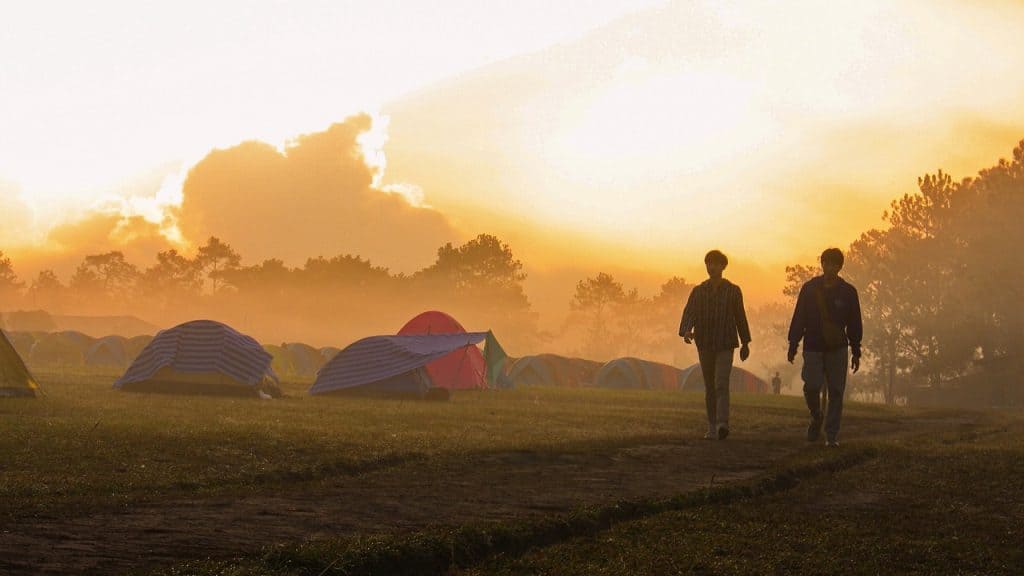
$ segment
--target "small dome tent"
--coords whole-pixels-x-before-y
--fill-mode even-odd
[[[128,391],[197,394],[256,395],[261,392],[279,395],[278,379],[271,367],[271,355],[264,350],[256,340],[224,324],[209,320],[195,320],[159,332],[134,361],[122,377],[115,382],[114,388]]]
[[[93,338],[79,332],[71,331],[63,331],[48,334],[37,339],[33,345],[30,356],[30,363],[36,367],[42,366],[53,367],[76,367],[84,364],[86,354],[94,342]]]
[[[553,354],[540,354],[531,356],[525,356],[516,360],[508,370],[509,377],[516,386],[526,386],[535,385],[573,387],[588,386],[592,384],[595,375],[602,365],[599,362],[576,358],[571,358]]]
[[[612,360],[603,365],[597,373],[594,382],[595,386],[606,388],[624,388],[670,390],[678,390],[681,386],[683,373],[678,369],[668,365],[632,357],[625,357]]]
[[[390,336],[374,336],[361,339],[342,350],[321,368],[314,383],[308,392],[312,395],[348,393],[429,398],[437,387],[424,368],[437,359],[468,348],[472,348],[489,337],[487,332],[474,333]]]
[[[123,367],[128,364],[128,355],[126,343],[126,339],[121,336],[112,335],[101,338],[95,341],[85,354],[85,364],[92,366],[114,366]]]
[[[434,387],[445,388],[454,390],[483,389],[487,387],[486,375],[486,364],[480,350],[476,346],[461,348],[433,361],[426,366],[426,370]],[[439,311],[429,311],[420,314],[409,321],[398,332],[399,336],[420,335],[465,334],[467,330],[451,316]]]

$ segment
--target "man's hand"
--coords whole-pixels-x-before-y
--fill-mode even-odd
[[[683,335],[683,339],[686,344],[691,344],[693,340],[694,336],[694,331],[695,330],[691,329]]]
[[[860,363],[860,355],[851,357],[851,365],[852,373],[857,373],[859,369]]]
[[[745,361],[749,357],[750,353],[749,344],[744,342],[740,350],[739,356],[741,361]]]
[[[790,349],[787,354],[787,359],[788,363],[793,364],[796,355],[796,351],[791,349]]]

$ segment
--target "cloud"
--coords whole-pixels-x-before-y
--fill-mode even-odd
[[[1024,48],[1019,32],[1024,7],[948,0],[903,2],[767,3],[677,0],[657,9],[635,13],[572,42],[493,64],[407,96],[383,108],[391,119],[387,175],[416,183],[429,193],[431,203],[455,221],[460,218],[512,242],[515,247],[540,246],[524,260],[550,265],[615,260],[666,270],[700,258],[710,246],[780,264],[819,254],[822,246],[853,241],[861,231],[878,225],[891,198],[916,190],[916,177],[939,168],[965,177],[1005,156],[1024,135],[1020,116],[1024,79],[1013,71],[1024,67]]]
[[[374,187],[380,163],[366,161],[359,137],[371,130],[372,119],[364,114],[334,124],[324,131],[299,136],[280,150],[265,142],[249,141],[227,149],[213,150],[192,168],[185,179],[181,206],[172,211],[183,237],[197,245],[213,234],[232,245],[249,263],[272,257],[300,265],[307,257],[353,253],[398,270],[413,270],[433,262],[437,247],[460,236],[440,212],[412,205],[405,195]]]
[[[93,212],[80,219],[62,223],[52,228],[47,235],[47,247],[55,256],[56,261],[74,260],[79,261],[86,255],[118,250],[123,252],[128,260],[137,264],[147,264],[153,261],[157,252],[173,247],[161,232],[160,224],[151,222],[140,216],[126,216],[116,212]]]

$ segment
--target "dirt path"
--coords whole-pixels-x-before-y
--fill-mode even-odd
[[[520,452],[468,456],[464,459],[400,464],[376,471],[290,485],[274,493],[173,499],[88,515],[51,515],[17,519],[0,526],[0,574],[47,574],[116,573],[166,566],[189,559],[226,558],[252,554],[264,546],[349,534],[406,531],[429,527],[504,520],[570,511],[579,506],[676,495],[713,483],[733,482],[754,477],[788,454],[812,448],[790,434],[775,441],[747,438],[740,434],[723,443],[691,439],[669,444],[639,445],[607,453],[559,454]],[[859,426],[851,421],[850,434],[855,435]]]

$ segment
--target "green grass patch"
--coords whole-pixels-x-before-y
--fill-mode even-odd
[[[864,448],[843,452],[816,452],[814,456],[800,455],[801,464],[763,476],[754,482],[711,487],[664,500],[623,501],[608,506],[579,510],[566,516],[554,516],[526,522],[469,526],[410,534],[351,538],[284,546],[269,551],[257,559],[238,563],[216,562],[194,562],[159,572],[161,576],[243,574],[283,575],[288,574],[344,575],[357,574],[390,574],[394,575],[445,574],[476,565],[496,556],[518,556],[533,548],[548,546],[570,539],[599,534],[623,522],[675,510],[684,510],[713,504],[725,504],[759,497],[791,489],[804,479],[849,468],[874,457],[874,448]]]
[[[314,481],[408,461],[456,458],[469,454],[510,451],[585,452],[646,443],[673,442],[699,434],[703,420],[703,400],[700,394],[639,391],[548,389],[457,393],[449,403],[310,397],[304,394],[309,382],[284,383],[285,398],[268,401],[236,398],[125,393],[110,389],[117,373],[38,374],[45,395],[37,400],[0,398],[0,515],[22,515],[62,509],[129,505],[136,501],[173,496],[260,489],[297,481]],[[751,433],[798,429],[804,419],[797,399],[737,395],[733,418]],[[850,408],[852,413],[895,419],[892,413],[867,406]]]
[[[1019,574],[1024,562],[1024,428],[1019,421],[973,433],[950,433],[877,444],[877,457],[857,466],[808,478],[790,491],[767,494],[763,498],[726,502],[658,514],[615,526],[610,530],[534,550],[521,557],[500,558],[467,573],[479,574]]]

